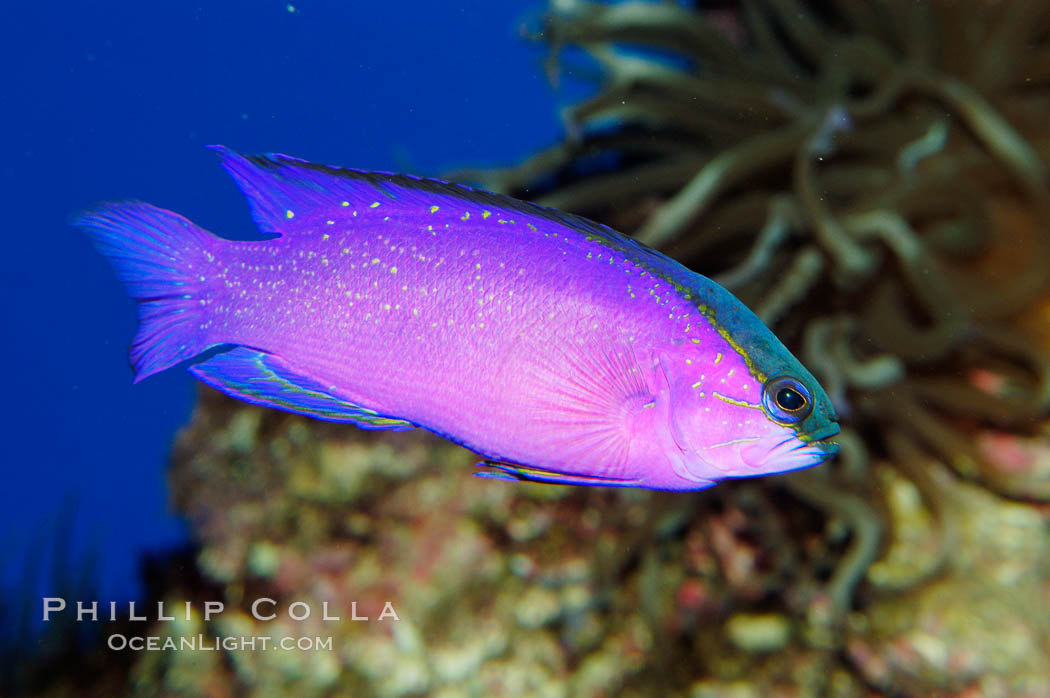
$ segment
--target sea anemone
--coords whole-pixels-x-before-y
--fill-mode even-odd
[[[1046,114],[1050,112],[1050,5],[1044,2],[809,2],[782,0],[703,4],[703,11],[669,3],[556,0],[538,36],[550,44],[552,77],[563,71],[598,84],[594,94],[564,110],[568,140],[514,168],[477,174],[485,185],[605,221],[723,283],[753,308],[822,380],[843,418],[842,457],[837,466],[782,479],[798,496],[852,524],[854,546],[829,586],[836,605],[847,608],[854,587],[877,554],[886,516],[870,463],[888,460],[915,485],[944,527],[945,494],[938,472],[945,467],[1007,498],[1050,500],[1050,343],[1036,340],[1030,328],[1047,322],[1045,304],[1050,263]],[[951,531],[941,530],[942,546],[950,543]]]

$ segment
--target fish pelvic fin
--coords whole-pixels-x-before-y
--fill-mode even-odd
[[[89,236],[98,250],[108,259],[131,296],[138,301],[138,330],[129,352],[130,361],[136,373],[136,382],[199,354],[210,346],[201,327],[206,303],[203,271],[214,259],[216,250],[225,241],[175,213],[140,202],[108,202],[72,217],[71,223]]]
[[[535,482],[549,484],[588,486],[623,487],[640,487],[640,481],[636,479],[627,479],[564,473],[505,461],[483,460],[477,466],[491,468],[496,472],[486,471],[475,473],[475,476],[503,480]]]
[[[367,407],[352,402],[336,394],[333,387],[326,386],[316,379],[298,371],[276,355],[242,346],[238,346],[190,367],[189,371],[203,382],[227,394],[251,403],[330,421],[350,423],[365,429],[405,430],[415,428],[414,424],[406,420],[387,416]]]

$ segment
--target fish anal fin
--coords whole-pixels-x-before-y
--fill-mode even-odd
[[[297,413],[329,421],[351,423],[366,429],[381,429],[404,430],[414,428],[414,424],[405,420],[386,416],[368,408],[347,401],[335,395],[320,382],[291,368],[278,356],[239,345],[227,352],[218,354],[189,368],[190,372],[207,384],[223,392],[251,403]]]

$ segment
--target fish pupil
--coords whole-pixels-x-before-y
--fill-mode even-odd
[[[798,392],[789,388],[781,388],[776,395],[776,401],[779,407],[785,410],[793,412],[802,408],[806,403],[805,398]]]

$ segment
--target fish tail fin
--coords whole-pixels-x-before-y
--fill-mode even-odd
[[[132,297],[138,300],[139,327],[129,353],[136,382],[199,354],[210,346],[203,329],[207,290],[201,271],[215,258],[215,252],[223,240],[175,213],[140,202],[110,202],[75,216],[70,222],[87,233],[97,248],[111,263]]]

